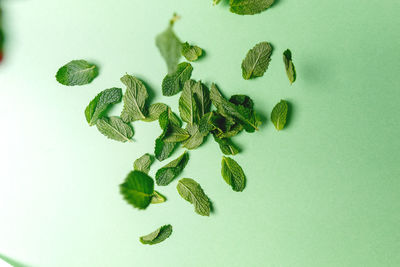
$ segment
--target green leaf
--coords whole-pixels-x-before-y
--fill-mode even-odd
[[[166,104],[162,103],[154,103],[149,106],[146,118],[145,118],[141,120],[147,122],[151,122],[157,120],[158,120],[159,116],[169,108]]]
[[[183,142],[183,147],[184,147],[190,150],[195,149],[200,146],[203,142],[205,137],[208,133],[208,132],[205,134],[200,132],[199,130],[199,126],[196,124],[187,124],[186,129],[190,136],[187,140]]]
[[[189,154],[185,151],[181,156],[174,160],[158,170],[156,174],[156,181],[157,185],[161,186],[165,186],[172,182],[183,170],[187,164],[189,159]]]
[[[259,13],[265,10],[271,6],[274,2],[274,0],[230,0],[230,11],[237,14],[242,15],[251,15]]]
[[[166,197],[162,195],[162,194],[157,191],[154,191],[154,193],[151,200],[151,204],[157,204],[162,203],[166,201]]]
[[[242,69],[242,74],[243,78],[247,80],[252,78],[259,77],[263,76],[269,65],[271,58],[272,50],[272,46],[267,42],[261,42],[256,45],[251,49],[248,52],[246,56],[241,65]]]
[[[213,134],[214,139],[219,145],[221,152],[226,155],[235,155],[239,153],[239,149],[235,146],[229,138],[219,138],[214,135]]]
[[[121,115],[122,120],[126,122],[131,122],[133,121],[146,119],[145,112],[145,106],[148,95],[147,90],[144,84],[140,80],[133,76],[126,74],[121,79],[122,83],[126,85],[127,89],[123,97],[124,106]]]
[[[134,161],[134,170],[141,171],[147,174],[150,170],[150,167],[153,162],[153,157],[149,154],[147,153],[142,156]]]
[[[182,128],[177,126],[174,124],[170,123],[170,124],[166,133],[164,136],[163,141],[165,142],[174,143],[181,142],[187,140],[190,136],[190,135],[187,130],[183,129]]]
[[[244,190],[245,186],[245,176],[243,171],[239,164],[234,160],[228,157],[223,156],[222,161],[222,166],[221,173],[223,178],[226,182],[227,184],[231,185],[232,189],[235,191],[240,192]]]
[[[215,117],[216,117],[215,112],[211,111],[203,115],[204,116],[200,119],[198,127],[200,133],[204,135],[207,135],[208,133],[216,128],[214,124],[213,125],[214,121]]]
[[[104,113],[111,104],[115,104],[121,101],[122,95],[122,89],[118,88],[111,88],[103,91],[98,94],[89,104],[86,108],[85,111],[85,115],[86,119],[90,126],[94,125],[100,117],[102,117]]]
[[[98,75],[99,71],[97,66],[84,60],[74,60],[61,67],[58,71],[56,75],[56,80],[60,83],[67,86],[83,85],[91,83]]]
[[[179,109],[182,120],[190,124],[198,123],[201,117],[209,111],[211,106],[210,95],[208,88],[199,81],[197,82],[193,80],[189,80],[185,82],[185,84],[181,96],[179,100]]]
[[[161,33],[156,36],[156,45],[158,48],[167,65],[168,73],[172,73],[176,70],[179,60],[181,56],[181,42],[175,34],[173,30],[173,26],[176,20],[180,19],[175,13],[167,29]]]
[[[193,69],[193,68],[190,63],[185,62],[178,64],[176,71],[170,74],[167,74],[163,80],[162,85],[162,94],[165,96],[172,96],[178,93],[182,90],[183,87],[185,82],[190,79]]]
[[[118,117],[112,116],[114,117],[108,117],[110,118],[105,117],[98,119],[96,125],[98,129],[102,134],[111,139],[122,142],[132,141],[131,138],[133,137],[134,133],[130,125],[129,125],[123,121]]]
[[[186,42],[182,44],[182,54],[187,60],[192,62],[197,60],[202,55],[203,51],[200,47],[191,45],[187,42]]]
[[[283,129],[286,123],[288,111],[288,105],[286,101],[285,100],[281,100],[273,109],[271,115],[271,120],[275,126],[275,127],[278,131]]]
[[[216,5],[220,3],[222,1],[220,0],[213,0],[213,5]]]
[[[180,127],[181,123],[179,119],[169,108],[168,110],[162,113],[159,118],[159,122],[160,126],[163,131],[161,135],[156,139],[155,144],[155,157],[160,161],[162,161],[170,156],[173,151],[176,147],[178,143],[166,142],[163,140],[171,126],[169,125],[175,125],[176,127]],[[179,123],[179,125],[176,124]]]
[[[154,183],[153,179],[143,172],[134,170],[129,173],[124,182],[120,186],[120,191],[126,201],[130,204],[139,209],[145,209],[150,203],[153,196],[154,190]]]
[[[140,241],[142,244],[146,244],[153,245],[161,242],[168,238],[171,235],[172,231],[172,226],[168,224],[169,225],[165,225],[159,228],[155,231],[147,235],[140,237]]]
[[[195,212],[203,216],[210,216],[211,204],[209,199],[199,184],[195,180],[188,178],[183,178],[178,182],[177,189],[182,198],[189,202],[193,204],[195,209]]]
[[[210,97],[212,102],[217,109],[220,114],[227,118],[233,118],[242,124],[247,132],[254,132],[254,130],[258,130],[258,126],[262,123],[258,117],[255,112],[244,107],[238,106],[230,102],[223,97],[219,91],[215,84],[212,84],[210,93]]]
[[[289,80],[291,84],[296,81],[296,72],[295,67],[292,61],[292,54],[290,50],[288,48],[283,54],[283,59],[285,66],[286,73]]]

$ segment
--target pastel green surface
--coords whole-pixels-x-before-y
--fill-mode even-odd
[[[400,265],[400,172],[399,155],[400,151],[399,16],[400,1],[390,0],[338,0],[279,1],[266,11],[256,16],[241,16],[230,13],[226,1],[213,8],[212,1],[194,0],[142,1],[132,0],[42,1],[2,1],[6,34],[5,59],[0,65],[0,90],[2,123],[0,138],[0,257],[22,263],[15,266],[53,267],[122,266],[273,266],[296,267],[377,266],[394,267]],[[226,95],[245,93],[251,96],[259,113],[268,118],[274,105],[282,99],[290,101],[290,120],[284,130],[277,132],[269,120],[254,134],[242,134],[233,140],[244,150],[235,157],[248,177],[246,187],[242,193],[233,193],[220,176],[221,151],[211,138],[197,150],[190,152],[190,161],[181,176],[195,178],[212,201],[216,211],[209,217],[198,216],[176,191],[177,178],[170,186],[155,189],[167,197],[168,201],[139,212],[123,200],[118,187],[132,167],[133,161],[146,152],[152,152],[155,139],[161,132],[157,123],[136,122],[134,143],[124,144],[109,140],[86,124],[84,110],[91,99],[106,88],[123,87],[119,80],[125,73],[133,74],[144,80],[154,92],[154,102],[166,102],[177,112],[178,96],[167,98],[161,96],[161,83],[167,69],[154,43],[155,36],[164,30],[175,10],[183,18],[173,27],[180,38],[201,46],[208,53],[194,65],[193,77],[209,84],[215,81]],[[58,84],[54,76],[59,67],[73,59],[83,58],[99,65],[100,73],[90,86],[68,87]],[[260,41],[272,42],[274,50],[269,68],[263,77],[248,81],[242,79],[240,64],[248,50]],[[167,241],[154,246],[143,246],[137,239],[164,224],[171,224],[175,231]],[[291,87],[288,83],[282,59],[282,51],[291,49],[299,78]],[[152,167],[150,176],[165,163],[156,162]],[[117,116],[122,108],[120,103],[111,113]],[[173,157],[183,153],[181,148]]]

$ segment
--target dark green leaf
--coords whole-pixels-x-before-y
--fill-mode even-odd
[[[141,171],[147,174],[149,173],[150,167],[153,162],[153,157],[149,154],[147,153],[142,156],[134,161],[134,170]]]
[[[272,50],[272,46],[267,42],[261,42],[256,45],[251,49],[248,52],[246,56],[241,65],[242,69],[242,74],[243,78],[247,80],[252,78],[259,77],[263,76],[268,67],[269,63],[271,59]]]
[[[88,84],[94,80],[98,75],[98,67],[94,64],[88,62],[84,60],[74,60],[61,67],[58,71],[56,75],[56,80],[60,83],[68,86],[83,85]]]
[[[121,78],[121,81],[125,84],[127,88],[125,93],[123,97],[124,106],[121,114],[121,118],[126,122],[128,122],[145,119],[146,117],[145,110],[145,106],[148,95],[147,90],[144,84],[137,78],[130,75],[126,75]]]
[[[230,11],[237,14],[242,15],[251,15],[259,13],[265,10],[271,6],[274,2],[274,0],[230,0]]]
[[[154,103],[149,106],[146,118],[141,120],[148,122],[151,122],[157,120],[158,120],[159,116],[169,108],[166,104],[162,103]]]
[[[189,159],[189,154],[185,151],[181,156],[174,160],[158,170],[156,174],[156,181],[157,185],[161,186],[165,186],[169,184],[175,178],[181,173],[187,164]]]
[[[178,64],[176,71],[170,74],[167,74],[163,80],[162,85],[162,94],[165,96],[172,96],[180,92],[183,88],[185,82],[190,79],[193,69],[193,68],[190,63],[185,62]]]
[[[285,65],[285,69],[289,80],[291,84],[296,81],[296,72],[295,67],[292,61],[292,54],[290,50],[288,48],[283,54],[283,60]]]
[[[165,225],[159,228],[155,231],[145,236],[140,237],[140,241],[142,244],[146,244],[153,245],[161,242],[168,238],[171,235],[172,231],[172,226],[168,224],[169,225]]]
[[[180,19],[175,13],[167,29],[161,33],[156,36],[156,45],[158,48],[167,65],[168,73],[172,73],[176,70],[179,60],[181,56],[181,42],[174,32],[173,30],[173,26],[176,20]]]
[[[199,126],[196,124],[187,124],[186,129],[190,136],[187,140],[183,142],[183,147],[184,147],[190,150],[195,149],[200,146],[203,142],[205,137],[208,133],[204,134],[199,131]]]
[[[150,203],[153,196],[154,190],[154,183],[153,179],[146,174],[140,171],[135,171],[130,172],[123,183],[120,186],[120,191],[126,201],[130,204],[139,209],[145,209]]]
[[[209,112],[211,104],[210,100],[209,91],[207,87],[200,82],[201,81],[197,82],[193,80],[189,80],[185,82],[185,84],[181,96],[179,100],[179,109],[182,120],[190,124],[198,123],[200,119],[205,113]]]
[[[186,42],[182,44],[182,54],[187,60],[192,62],[197,60],[202,55],[203,51],[200,47],[191,45],[187,42]]]
[[[164,136],[163,141],[169,143],[174,143],[181,142],[187,140],[190,136],[190,135],[187,130],[183,129],[182,128],[177,126],[174,124],[170,123],[166,132]]]
[[[234,160],[228,157],[223,156],[222,161],[222,166],[221,173],[223,178],[226,182],[227,184],[231,185],[232,189],[235,191],[240,192],[244,190],[245,186],[245,176],[243,171],[239,164]]]
[[[98,129],[102,134],[111,139],[122,142],[127,142],[127,141],[131,142],[131,138],[133,137],[134,133],[130,125],[129,125],[123,121],[118,117],[112,116],[114,117],[108,117],[110,118],[105,117],[98,119],[96,125]]]
[[[114,104],[120,102],[122,97],[122,89],[118,88],[111,88],[103,91],[98,94],[89,104],[86,108],[85,111],[85,115],[86,119],[90,126],[95,125],[98,119],[103,116],[104,113],[108,107],[112,104]]]
[[[275,127],[278,131],[283,129],[286,123],[288,111],[288,105],[286,101],[285,100],[281,100],[273,109],[271,115],[271,120],[275,126]]]
[[[163,131],[161,135],[156,139],[155,144],[155,157],[160,161],[162,161],[170,156],[173,151],[176,147],[178,143],[164,142],[163,140],[166,135],[168,132],[171,125],[176,125],[174,126],[178,127],[177,123],[181,124],[180,120],[176,116],[169,108],[168,110],[162,113],[159,117],[159,122],[160,126]]]
[[[192,179],[188,178],[184,178],[179,181],[177,187],[178,192],[182,198],[189,202],[193,204],[195,209],[195,212],[203,216],[210,216],[211,204],[209,199],[201,187],[197,182]]]

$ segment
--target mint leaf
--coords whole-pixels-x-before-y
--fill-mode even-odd
[[[166,201],[166,197],[162,195],[162,194],[157,191],[154,191],[154,193],[151,200],[151,204],[158,204],[162,203]]]
[[[288,105],[286,101],[285,100],[281,100],[273,109],[271,115],[271,120],[275,126],[275,127],[278,131],[283,129],[286,123],[288,111]]]
[[[127,124],[118,117],[112,116],[114,117],[108,117],[110,118],[105,117],[98,119],[96,125],[98,129],[102,134],[111,139],[122,142],[132,141],[131,138],[133,137],[134,133],[130,125]]]
[[[120,186],[120,192],[128,203],[139,209],[145,209],[150,203],[153,196],[154,190],[154,183],[153,179],[146,174],[140,171],[134,171],[130,172],[123,183]]]
[[[208,132],[205,134],[200,132],[199,130],[199,126],[196,124],[187,124],[186,129],[190,136],[187,140],[183,142],[183,147],[184,147],[190,150],[195,149],[200,146],[203,142],[204,141],[204,137],[208,134]]]
[[[171,235],[172,231],[172,227],[169,223],[168,225],[165,225],[159,228],[155,231],[145,236],[140,237],[140,241],[142,244],[146,244],[153,245],[161,242],[168,238]]]
[[[182,54],[187,60],[192,62],[197,60],[202,55],[203,51],[200,47],[191,45],[187,42],[186,42],[182,44]]]
[[[183,87],[185,82],[190,79],[193,69],[193,68],[190,63],[185,62],[178,64],[176,71],[170,74],[166,75],[162,82],[162,94],[165,96],[172,96],[178,93],[182,90]]]
[[[193,204],[195,209],[195,212],[203,216],[209,216],[211,208],[210,200],[204,192],[200,185],[194,180],[189,178],[182,178],[177,185],[177,189],[182,198],[189,202]]]
[[[271,6],[274,2],[274,0],[230,0],[230,11],[237,14],[242,15],[251,15],[259,13],[265,10]]]
[[[239,153],[239,149],[235,146],[229,138],[219,138],[214,135],[213,134],[214,139],[219,145],[221,152],[226,155],[235,155]]]
[[[168,132],[171,124],[175,125],[176,127],[180,127],[181,123],[181,122],[173,112],[169,109],[168,110],[162,113],[159,117],[159,122],[160,126],[163,131],[161,135],[156,139],[155,144],[155,157],[160,161],[162,161],[170,156],[173,151],[176,147],[178,143],[166,142],[164,142],[164,138]]]
[[[175,34],[173,30],[173,24],[180,18],[175,13],[173,17],[170,21],[168,28],[164,31],[156,36],[156,45],[158,48],[167,65],[168,73],[172,73],[176,70],[179,60],[181,56],[181,42]]]
[[[147,122],[151,122],[157,120],[159,120],[158,119],[160,115],[161,114],[169,108],[166,104],[162,103],[153,103],[155,104],[151,104],[148,109],[146,118],[145,118],[141,120]]]
[[[216,5],[220,3],[222,1],[220,0],[213,0],[213,5]]]
[[[134,161],[134,170],[141,171],[147,174],[150,170],[150,167],[153,162],[153,157],[149,154],[147,153],[142,156]]]
[[[285,66],[286,73],[291,84],[296,81],[296,72],[295,67],[292,61],[292,54],[290,50],[288,48],[283,54],[283,59]]]
[[[165,186],[169,184],[175,178],[181,173],[187,164],[189,159],[189,154],[185,151],[181,156],[174,160],[158,170],[156,174],[156,181],[157,185],[161,186]]]
[[[234,160],[228,157],[223,156],[222,161],[222,166],[221,173],[223,178],[226,182],[227,184],[231,185],[232,189],[235,191],[240,192],[244,190],[245,186],[245,176],[243,171],[239,164]]]
[[[241,123],[247,132],[253,132],[258,129],[258,126],[262,123],[254,111],[248,109],[243,106],[237,105],[226,100],[221,94],[215,84],[212,84],[210,93],[210,97],[213,104],[217,109],[220,114],[227,118],[232,118],[236,120]]]
[[[174,143],[181,142],[187,140],[190,136],[187,130],[181,128],[173,124],[170,124],[166,133],[164,136],[163,141],[165,142]]]
[[[111,88],[103,91],[98,94],[89,104],[86,108],[85,111],[85,115],[86,119],[90,126],[94,125],[97,121],[104,113],[108,107],[112,104],[114,104],[120,102],[122,97],[122,89],[118,88]]]
[[[147,90],[144,84],[140,80],[133,76],[127,74],[121,78],[122,83],[126,85],[127,89],[123,97],[124,106],[121,115],[122,120],[126,122],[130,122],[138,120],[146,119],[145,112],[145,106],[148,95]]]
[[[179,109],[182,120],[190,124],[198,123],[200,119],[205,113],[209,112],[211,104],[208,88],[199,81],[197,82],[193,80],[189,80],[185,82],[185,84],[181,96],[179,100]]]
[[[248,52],[246,56],[241,65],[242,69],[242,74],[243,78],[247,80],[252,78],[259,77],[263,76],[268,67],[269,63],[271,59],[272,50],[272,46],[267,42],[261,42],[256,45],[251,49]]]
[[[83,85],[88,84],[94,80],[98,75],[99,71],[97,66],[84,60],[73,60],[60,68],[56,74],[56,80],[60,83],[67,86]]]

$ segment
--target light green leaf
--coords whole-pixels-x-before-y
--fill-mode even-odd
[[[169,225],[165,225],[159,228],[155,231],[145,236],[140,237],[140,241],[142,244],[146,244],[153,245],[161,242],[168,238],[171,235],[172,231],[172,226],[168,224]]]
[[[84,60],[74,60],[61,67],[58,71],[56,75],[56,80],[60,83],[68,86],[83,85],[88,84],[94,80],[98,75],[99,71],[97,66]]]
[[[134,133],[130,125],[127,124],[118,117],[112,116],[114,117],[108,117],[110,118],[105,117],[98,119],[96,125],[98,129],[102,134],[111,139],[122,142],[132,141],[131,138],[133,137]]]
[[[286,101],[285,100],[281,100],[273,109],[271,115],[271,120],[275,126],[275,127],[278,131],[283,129],[286,123],[288,111],[288,105]]]
[[[86,119],[90,126],[94,125],[97,121],[104,113],[108,107],[112,104],[114,104],[120,102],[122,97],[122,89],[118,88],[111,88],[103,91],[98,94],[89,104],[86,108],[85,111],[85,115]]]
[[[235,191],[240,192],[244,190],[245,186],[245,176],[243,171],[239,164],[234,160],[228,157],[223,156],[222,161],[222,166],[221,173],[223,178],[226,182],[227,184],[231,185],[232,189]]]
[[[196,124],[187,124],[186,129],[190,136],[187,140],[183,142],[183,147],[184,147],[190,150],[195,149],[200,146],[203,142],[205,137],[208,133],[208,132],[204,134],[199,131],[199,126]]]
[[[242,69],[242,74],[243,78],[247,80],[252,78],[259,77],[263,76],[268,67],[269,63],[271,59],[272,50],[272,46],[267,42],[261,42],[256,45],[251,49],[248,52],[246,56],[241,65]]]
[[[156,45],[158,48],[167,65],[168,73],[172,73],[176,70],[179,60],[181,56],[181,42],[175,34],[173,30],[173,26],[176,20],[180,19],[175,13],[167,29],[161,33],[156,36]]]
[[[157,191],[154,191],[154,193],[151,200],[151,204],[158,204],[162,203],[166,201],[166,197],[162,195],[162,194]]]
[[[184,178],[179,181],[177,187],[178,192],[182,198],[189,202],[193,204],[195,209],[195,212],[203,216],[210,216],[211,204],[209,199],[199,184],[195,180],[188,178]]]
[[[153,157],[149,154],[147,153],[142,156],[134,161],[134,170],[141,171],[147,174],[150,170],[150,167],[153,162]]]
[[[291,84],[296,81],[296,72],[295,67],[292,61],[292,54],[290,50],[288,48],[283,54],[283,59],[285,66],[286,73]]]
[[[153,179],[146,174],[140,171],[135,171],[130,172],[123,183],[120,186],[120,191],[126,201],[130,204],[139,209],[145,209],[150,203],[153,196],[154,190],[154,183]]]
[[[242,124],[247,132],[254,132],[254,130],[258,130],[258,126],[262,123],[261,122],[255,112],[244,107],[241,107],[230,102],[223,97],[219,91],[215,84],[212,84],[210,93],[210,97],[213,104],[217,109],[220,114],[227,118],[233,118]]]
[[[192,94],[194,99],[196,103],[198,114],[199,119],[204,116],[204,115],[210,111],[211,104],[210,95],[209,89],[200,81],[198,81],[192,88]]]
[[[181,156],[174,160],[158,170],[156,174],[156,181],[157,185],[161,186],[165,186],[172,182],[183,170],[187,164],[189,159],[189,154],[185,151]]]
[[[151,122],[157,120],[159,120],[158,119],[160,115],[161,114],[169,108],[166,104],[162,103],[154,103],[149,106],[146,118],[145,118],[141,120],[147,122]]]
[[[199,123],[200,119],[205,113],[209,112],[211,104],[209,91],[207,87],[203,85],[200,81],[189,80],[185,82],[185,84],[181,96],[179,100],[179,109],[182,120],[190,124]]]
[[[219,138],[214,135],[213,134],[214,139],[219,145],[221,152],[226,155],[235,155],[239,153],[239,149],[235,146],[229,138]]]
[[[177,126],[174,124],[170,123],[170,124],[166,133],[163,139],[164,142],[174,143],[181,142],[187,140],[190,136],[190,135],[187,130],[183,129],[182,128]]]
[[[172,96],[178,93],[182,90],[183,87],[185,82],[190,79],[193,69],[193,68],[190,63],[185,62],[178,64],[176,71],[170,74],[167,74],[163,80],[162,85],[162,94],[165,96]]]
[[[213,0],[213,5],[216,5],[220,3],[222,1],[220,0]]]
[[[148,95],[147,90],[144,84],[140,80],[133,76],[127,74],[121,78],[122,83],[126,85],[127,89],[123,97],[124,106],[121,115],[122,120],[126,122],[130,122],[138,120],[146,119],[145,106]]]
[[[242,15],[251,15],[259,13],[265,10],[271,6],[274,2],[274,0],[230,0],[230,11],[237,14]]]
[[[191,45],[187,42],[186,42],[182,44],[182,54],[187,60],[192,62],[197,60],[202,55],[203,51],[200,47]]]

